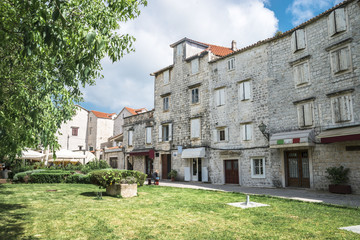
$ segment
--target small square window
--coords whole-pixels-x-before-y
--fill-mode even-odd
[[[265,178],[265,158],[261,157],[262,158],[252,158],[251,161],[251,177],[254,178]]]
[[[72,136],[78,136],[78,129],[80,128],[76,127],[72,127]]]
[[[221,128],[217,128],[214,133],[215,137],[214,141],[219,142],[228,141],[229,138],[228,133],[228,128],[226,127],[219,127]]]

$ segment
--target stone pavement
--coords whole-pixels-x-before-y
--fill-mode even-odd
[[[330,204],[338,205],[355,207],[360,208],[360,195],[356,194],[334,194],[324,191],[317,191],[310,189],[279,188],[271,188],[249,187],[244,187],[237,185],[218,185],[206,183],[188,182],[177,182],[179,181],[172,182],[164,180],[161,180],[159,185],[162,186],[186,188],[209,190],[232,192],[237,192],[246,194],[257,195],[266,195],[309,202],[314,202]]]

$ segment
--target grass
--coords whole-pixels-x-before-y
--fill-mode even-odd
[[[236,208],[225,203],[245,201],[246,196],[241,194],[189,189],[170,188],[155,186],[145,186],[138,189],[139,197],[128,199],[117,198],[103,195],[103,200],[96,200],[96,193],[99,189],[92,185],[68,184],[2,184],[0,188],[0,239],[227,239],[359,239],[360,235],[337,228],[360,224],[360,209],[340,207],[314,203],[309,203],[263,196],[252,196],[251,201],[269,204],[271,207],[265,207],[246,209]]]

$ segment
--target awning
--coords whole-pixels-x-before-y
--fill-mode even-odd
[[[182,152],[181,158],[204,158],[205,156],[205,148],[203,147],[199,148],[194,148],[184,149]]]
[[[46,155],[32,150],[27,149],[29,150],[23,150],[22,153],[21,157],[19,158],[23,159],[27,159],[41,161],[45,156]]]
[[[55,152],[56,158],[59,159],[84,159],[87,157],[81,152],[74,152],[70,150],[62,149],[60,150]],[[50,153],[49,158],[53,158],[53,154],[51,154]]]
[[[155,155],[155,151],[152,149],[148,149],[150,150],[135,150],[129,153],[131,157],[132,156],[148,156],[149,158],[154,159]]]
[[[314,138],[314,133],[312,129],[310,130],[303,130],[288,132],[284,132],[273,134],[270,138],[270,148],[285,148],[292,147],[313,146],[314,144],[313,140]]]
[[[322,132],[317,136],[321,141],[321,143],[330,143],[347,141],[351,141],[360,140],[360,126],[356,126],[352,127],[346,127],[333,129],[329,129],[325,130]]]

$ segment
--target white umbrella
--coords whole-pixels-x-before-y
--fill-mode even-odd
[[[23,150],[22,153],[21,157],[19,158],[24,159],[36,160],[41,161],[45,156],[46,155],[32,150]]]
[[[92,153],[90,151],[86,151],[85,153],[86,157],[84,163],[85,164],[86,164],[91,161],[94,161],[96,158],[96,156]]]
[[[55,152],[57,160],[58,159],[84,159],[86,158],[85,154],[83,154],[80,152],[74,152],[69,150],[63,149],[60,150]],[[53,154],[51,154],[50,153],[49,158],[53,158]]]

